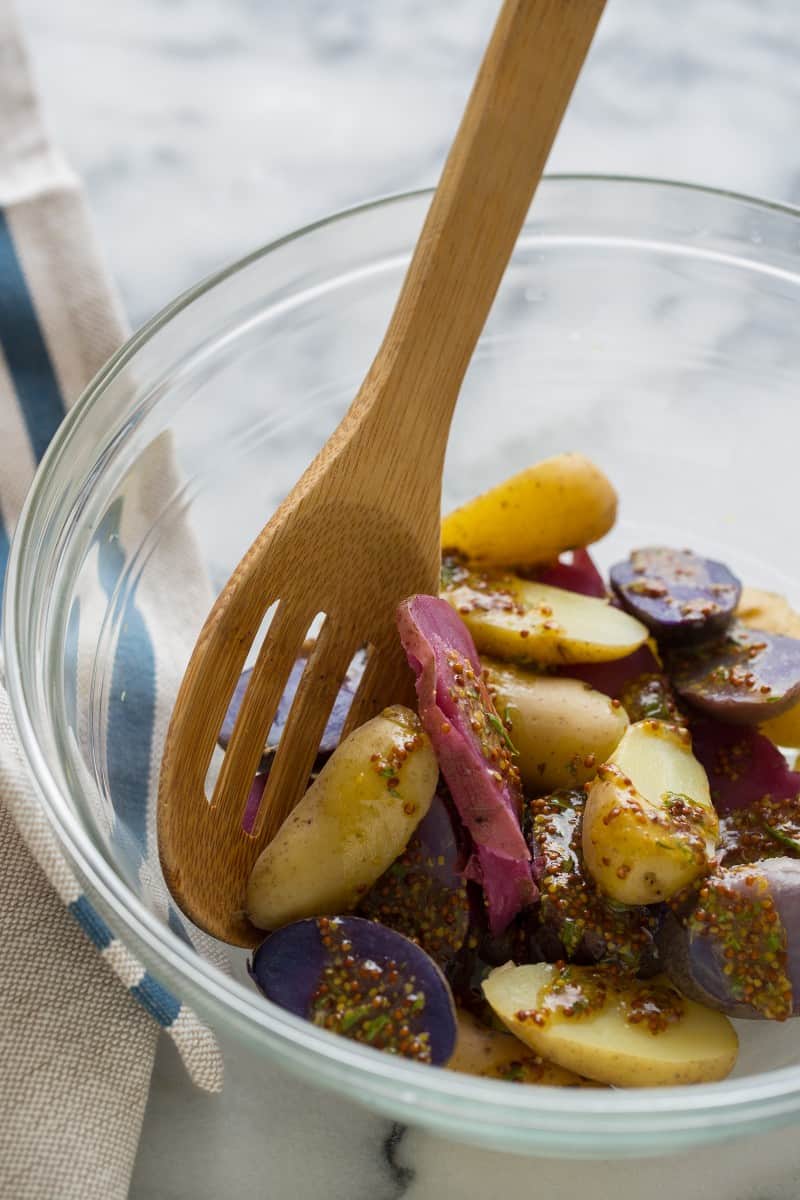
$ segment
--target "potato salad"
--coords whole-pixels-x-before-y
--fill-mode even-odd
[[[689,1084],[723,1079],[735,1065],[739,1042],[731,1018],[779,1022],[800,1014],[800,775],[790,764],[790,750],[800,748],[800,619],[785,598],[741,583],[729,565],[704,556],[703,547],[636,546],[603,577],[588,550],[614,525],[618,497],[602,470],[579,454],[566,454],[537,463],[444,518],[440,594],[410,596],[397,609],[397,630],[417,692],[414,707],[397,703],[343,738],[342,732],[364,663],[355,659],[331,716],[306,794],[257,861],[247,885],[247,915],[265,935],[249,962],[250,977],[268,1000],[330,1032],[424,1064],[527,1086],[626,1087]],[[266,746],[251,798],[257,803],[303,665],[300,659]],[[248,680],[242,677],[220,737],[225,744]]]

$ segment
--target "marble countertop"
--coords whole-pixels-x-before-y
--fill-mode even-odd
[[[223,264],[305,221],[373,196],[435,182],[492,21],[498,0],[140,0],[66,0],[17,0],[53,133],[85,180],[94,217],[133,324],[139,324],[178,292]],[[552,155],[549,169],[671,177],[800,203],[800,162],[796,139],[800,97],[800,31],[795,0],[611,0]]]
[[[216,0],[17,0],[53,133],[86,183],[96,225],[134,327],[198,278],[293,227],[364,198],[435,182],[492,20],[498,0]],[[668,1159],[635,1164],[523,1160],[452,1146],[317,1094],[298,1082],[272,1079],[237,1047],[225,1045],[228,1078],[224,1098],[193,1093],[166,1042],[160,1052],[132,1192],[133,1200],[207,1200],[236,1192],[274,1200],[381,1200],[483,1197],[501,1184],[507,1195],[536,1193],[566,1200],[584,1189],[621,1200],[680,1195],[685,1200],[777,1200],[798,1195],[800,1149],[794,1129]],[[800,25],[796,0],[612,0],[550,161],[550,170],[667,176],[799,204]]]

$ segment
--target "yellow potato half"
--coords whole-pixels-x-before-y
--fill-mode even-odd
[[[535,564],[553,560],[566,550],[589,545],[605,535],[615,523],[618,496],[604,473],[588,459],[579,454],[563,454],[542,461],[520,472],[446,516],[442,525],[442,545],[445,550],[455,551],[474,562],[498,565]]]
[[[246,909],[256,927],[271,930],[303,917],[340,914],[351,909],[404,850],[416,827],[430,808],[439,774],[435,753],[414,712],[396,705],[355,730],[337,748],[307,792],[254,865],[247,887]]]
[[[793,748],[800,748],[800,704],[796,704],[781,715],[763,723],[759,728],[775,744],[780,747]]]
[[[693,755],[688,730],[649,718],[629,726],[615,751],[588,786],[583,821],[582,846],[585,864],[600,890],[617,902],[631,905],[650,904],[669,899],[705,871],[716,846],[718,819],[712,804],[705,770]]]
[[[780,594],[744,586],[735,617],[748,627],[800,639],[800,615],[794,611],[786,599]]]
[[[546,665],[610,661],[629,655],[647,640],[648,631],[638,620],[602,600],[548,585],[524,580],[512,574],[481,574],[460,570],[441,594],[457,611],[469,629],[479,651],[508,661]]]
[[[515,762],[526,785],[541,791],[579,786],[594,776],[599,765],[609,758],[620,741],[629,723],[623,707],[581,681],[553,676],[543,676],[487,658],[484,662],[488,684],[498,711],[504,719],[517,755]]]
[[[482,986],[493,1011],[517,1038],[543,1057],[571,1071],[604,1083],[622,1087],[663,1086],[716,1081],[726,1077],[736,1062],[739,1041],[728,1018],[681,996],[664,977],[625,984],[601,973],[603,969],[573,966],[563,969],[545,963],[520,966],[507,965],[492,971]],[[564,1001],[573,1002],[573,1016],[564,1015]]]
[[[578,1087],[597,1086],[593,1081],[589,1081],[574,1073],[545,1060],[512,1034],[485,1026],[469,1013],[458,1011],[458,1034],[455,1052],[447,1064],[449,1069],[463,1073],[515,1082],[537,1084],[541,1086]]]

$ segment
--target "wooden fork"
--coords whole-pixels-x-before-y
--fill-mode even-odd
[[[346,732],[410,692],[410,676],[394,625],[397,604],[412,593],[439,591],[441,479],[449,428],[462,380],[506,266],[603,9],[604,0],[505,0],[429,211],[382,346],[344,420],[247,552],[213,607],[194,650],[176,700],[162,759],[158,803],[159,850],[166,881],[179,906],[198,926],[229,943],[250,947],[263,938],[243,913],[245,886],[254,861],[303,794],[330,709],[352,656],[361,645],[370,647],[366,670],[350,711]],[[255,825],[243,831],[244,807],[284,685],[316,613],[326,617],[304,673],[271,769]],[[278,603],[256,664],[209,804],[204,784],[219,731],[240,672],[267,610]]]

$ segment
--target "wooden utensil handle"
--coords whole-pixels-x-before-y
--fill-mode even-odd
[[[500,283],[603,9],[605,0],[505,0],[429,211],[382,346],[354,406],[353,416],[363,416],[362,405],[395,411],[390,423],[407,446],[416,433],[425,440],[426,458],[430,456],[432,439],[444,454],[450,422],[462,379]],[[463,296],[455,298],[456,283]]]

